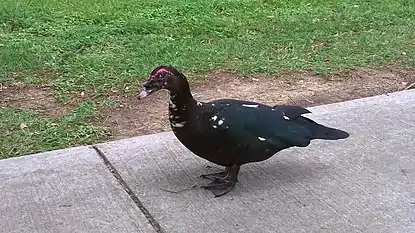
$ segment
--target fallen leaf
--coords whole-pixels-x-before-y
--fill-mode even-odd
[[[19,127],[20,127],[21,130],[24,130],[22,129],[27,128],[27,125],[25,123],[20,123]]]

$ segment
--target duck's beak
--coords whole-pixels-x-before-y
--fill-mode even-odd
[[[138,99],[140,100],[146,97],[152,93],[153,91],[153,90],[145,88],[138,94]]]
[[[140,93],[138,94],[138,98],[139,100],[144,98],[156,92],[161,89],[162,89],[162,85],[157,81],[149,79],[149,80],[144,83],[143,86],[144,87]]]

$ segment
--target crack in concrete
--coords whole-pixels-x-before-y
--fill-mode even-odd
[[[157,233],[163,233],[162,229],[160,225],[151,214],[149,211],[143,204],[139,199],[138,197],[132,190],[124,180],[117,170],[116,169],[111,163],[102,151],[94,145],[92,145],[92,147],[97,153],[101,158],[106,166],[113,175],[118,181],[129,196],[144,215],[150,224]]]

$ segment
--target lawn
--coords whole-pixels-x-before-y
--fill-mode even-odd
[[[134,0],[97,0],[93,1],[73,0],[1,0],[0,9],[0,82],[3,87],[16,82],[20,85],[37,86],[50,89],[57,100],[63,103],[75,98],[73,93],[86,93],[90,98],[86,101],[77,101],[73,109],[61,116],[45,115],[34,111],[4,107],[0,109],[0,130],[3,134],[0,140],[0,158],[8,157],[101,141],[107,137],[108,129],[93,125],[89,119],[100,111],[104,106],[113,104],[106,97],[115,91],[129,96],[135,94],[139,88],[137,84],[158,64],[172,64],[197,77],[218,69],[226,69],[241,75],[263,74],[274,76],[290,72],[309,72],[323,75],[359,67],[378,67],[394,64],[410,67],[415,67],[415,4],[405,0],[386,1],[374,0],[359,3],[355,1],[321,0],[308,1],[292,0],[219,0],[213,1],[163,0],[150,1]]]

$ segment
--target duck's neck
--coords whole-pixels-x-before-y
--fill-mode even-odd
[[[197,106],[196,102],[191,94],[189,84],[183,75],[181,82],[177,82],[169,89],[170,93],[169,114],[169,118],[170,122],[173,132],[177,133],[178,132],[188,127],[185,126],[189,125],[194,112]]]
[[[195,105],[196,107],[196,101],[193,97],[190,91],[190,89],[185,90],[187,91],[175,92],[170,92],[169,113],[170,117],[170,121],[177,124],[182,123],[188,120],[189,116],[189,112]]]

